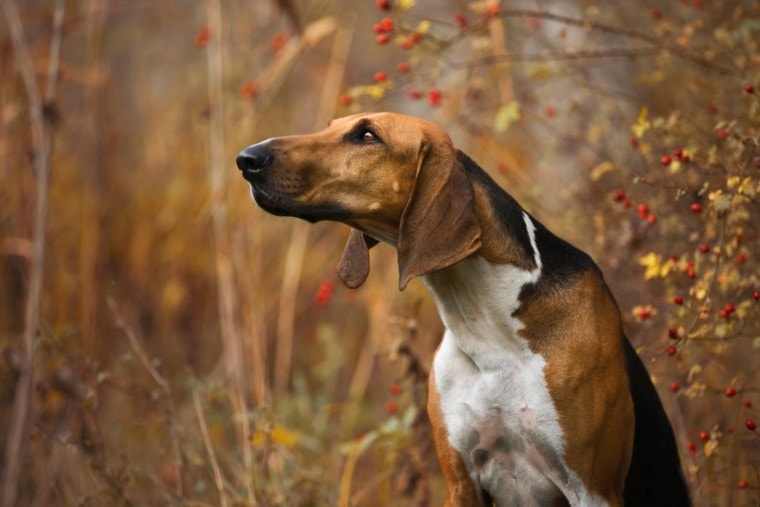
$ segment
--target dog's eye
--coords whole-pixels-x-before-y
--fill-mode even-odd
[[[377,136],[371,131],[369,130],[365,130],[361,133],[360,137],[362,141],[369,143],[369,142],[373,142],[377,140]]]

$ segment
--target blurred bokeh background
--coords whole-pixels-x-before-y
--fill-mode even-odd
[[[334,271],[349,228],[269,216],[254,205],[233,161],[238,150],[268,137],[319,130],[332,118],[360,111],[391,110],[434,120],[539,220],[595,257],[618,300],[628,336],[642,354],[671,417],[696,505],[760,505],[760,444],[756,430],[760,385],[756,369],[760,347],[758,219],[760,204],[760,4],[755,0],[608,1],[318,0],[3,0],[0,27],[0,421],[4,505],[441,505],[442,484],[424,412],[427,370],[443,329],[431,300],[418,280],[399,293],[395,252],[386,245],[373,249],[370,279],[355,292],[341,286]]]

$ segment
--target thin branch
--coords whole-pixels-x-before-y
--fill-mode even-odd
[[[179,499],[183,499],[183,480],[184,462],[181,451],[179,431],[176,422],[176,410],[173,400],[170,383],[166,379],[154,366],[147,352],[136,334],[118,309],[115,300],[108,295],[107,302],[116,324],[126,335],[133,351],[155,382],[163,391],[163,397],[166,403],[165,414],[175,461],[179,469],[179,477],[175,484],[175,493]]]
[[[29,288],[25,311],[25,327],[23,337],[23,352],[21,372],[15,388],[14,400],[5,451],[0,505],[10,507],[15,503],[18,491],[18,482],[34,386],[34,353],[39,327],[41,299],[44,275],[45,247],[45,236],[48,216],[50,165],[52,140],[49,135],[50,124],[46,122],[42,102],[17,7],[13,0],[2,0],[2,6],[9,29],[18,69],[22,79],[29,104],[33,149],[33,160],[36,177],[36,204]],[[55,28],[51,42],[50,67],[57,69],[59,56],[61,30]],[[52,101],[56,78],[52,75],[49,79],[48,99]],[[56,10],[56,25],[62,23],[63,5],[59,3]]]
[[[636,40],[649,44],[658,49],[666,51],[684,60],[690,61],[710,70],[736,75],[738,72],[736,68],[726,66],[709,60],[698,52],[635,30],[587,19],[579,19],[547,12],[527,9],[507,9],[501,11],[497,16],[503,18],[535,18],[559,23],[580,28],[586,31],[596,31],[624,37],[629,39]],[[469,30],[463,31],[440,43],[439,51],[445,49],[462,40],[471,32],[481,30],[486,26],[489,20],[487,19],[472,26]]]
[[[112,313],[116,325],[124,332],[128,339],[132,349],[155,382],[165,391],[169,391],[170,387],[168,382],[154,366],[150,358],[131,327],[127,323],[125,319],[118,309],[114,299],[110,296],[107,296],[107,303]]]
[[[198,393],[194,391],[193,396],[194,405],[196,413],[206,449],[210,459],[213,471],[215,483],[218,491],[221,506],[226,507],[230,504],[225,493],[224,484],[224,480],[221,471],[209,434],[208,429]]]
[[[658,48],[635,48],[631,49],[621,48],[614,49],[592,50],[546,51],[535,53],[510,53],[499,56],[490,56],[474,60],[463,62],[454,62],[451,66],[458,67],[472,67],[488,65],[506,61],[510,62],[559,61],[563,61],[587,59],[607,59],[632,58],[652,56],[663,51]]]

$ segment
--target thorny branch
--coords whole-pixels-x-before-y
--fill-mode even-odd
[[[596,31],[621,36],[625,38],[642,42],[652,46],[652,55],[663,50],[680,58],[697,64],[711,71],[733,74],[738,74],[740,70],[710,60],[698,52],[641,32],[588,19],[581,19],[555,14],[550,12],[527,9],[506,9],[499,12],[496,16],[504,19],[511,18],[532,18],[555,22],[580,28],[586,31]],[[464,30],[448,39],[440,42],[438,50],[442,51],[465,38],[470,32],[480,30],[487,26],[489,19],[485,19],[475,24],[469,30]],[[576,58],[591,58],[606,57],[602,54],[595,55],[594,51],[580,50],[576,53],[588,53],[588,56],[580,56]],[[643,53],[639,53],[643,48],[629,50],[632,54],[627,56],[648,56]],[[507,59],[513,59],[520,61],[519,55],[510,55]],[[561,52],[556,60],[571,59],[575,58],[563,58]],[[617,57],[626,56],[621,54]]]
[[[25,311],[25,327],[22,340],[22,366],[14,394],[14,401],[5,450],[0,505],[9,507],[15,504],[24,444],[26,439],[27,421],[31,408],[34,383],[34,355],[40,318],[40,306],[44,274],[45,248],[45,235],[47,224],[49,197],[50,162],[52,150],[51,121],[53,116],[45,114],[45,108],[52,104],[56,86],[64,8],[64,0],[57,0],[49,60],[48,86],[44,104],[35,78],[33,66],[16,4],[11,0],[2,0],[2,7],[7,22],[19,72],[23,82],[28,101],[33,145],[33,161],[36,179],[36,199],[33,241],[28,294]]]

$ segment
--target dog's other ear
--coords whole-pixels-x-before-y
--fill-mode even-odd
[[[337,267],[338,274],[343,283],[348,287],[353,289],[357,288],[363,284],[368,276],[370,267],[369,260],[369,249],[378,243],[377,240],[357,230],[352,228],[340,260]]]
[[[480,248],[480,228],[475,215],[472,186],[448,136],[443,139],[438,136],[433,142],[425,141],[420,152],[417,174],[412,193],[401,218],[397,245],[399,269],[399,287],[402,291],[412,278],[447,267],[470,255]]]

